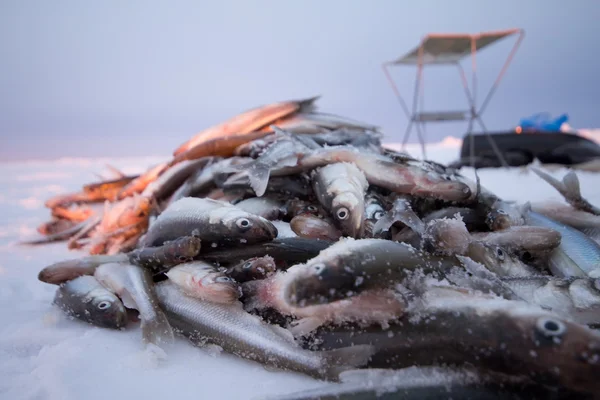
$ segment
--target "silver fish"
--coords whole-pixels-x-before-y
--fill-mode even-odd
[[[531,210],[563,224],[569,226],[582,232],[596,242],[600,244],[600,216],[595,215],[584,211],[578,210],[570,206],[563,203],[553,202],[545,202],[543,203],[531,203]]]
[[[126,263],[110,263],[99,266],[96,270],[94,276],[99,282],[121,298],[126,307],[138,310],[141,318],[142,339],[145,344],[153,344],[159,346],[172,343],[174,338],[172,329],[157,300],[152,279],[150,272],[141,267]]]
[[[353,163],[334,163],[320,168],[315,171],[312,178],[314,191],[319,201],[331,214],[343,233],[348,236],[356,238],[361,236],[365,211],[364,200],[368,184],[364,175]]]
[[[600,245],[581,232],[530,210],[526,215],[526,221],[528,225],[538,226],[550,228],[560,233],[561,237],[561,242],[559,246],[551,252],[549,268],[552,273],[559,277],[563,277],[576,276],[583,277],[587,275],[599,275],[593,277],[600,277]]]
[[[204,339],[220,346],[227,352],[277,368],[301,372],[319,378],[336,379],[342,370],[365,364],[373,352],[372,346],[354,346],[331,353],[317,352],[302,349],[296,344],[288,333],[279,328],[264,322],[259,318],[246,312],[240,304],[220,304],[203,301],[186,296],[169,281],[156,284],[156,290],[161,306],[165,311],[174,327],[179,330],[186,336],[200,340]]]
[[[118,329],[124,327],[127,321],[127,314],[125,308],[120,300],[111,292],[105,288],[92,276],[80,276],[60,285],[56,292],[53,302],[65,313],[70,316],[99,327]]]
[[[183,198],[172,204],[160,215],[141,240],[140,246],[156,246],[183,236],[195,236],[210,246],[226,243],[235,244],[245,243],[252,244],[271,240],[277,237],[277,230],[272,223],[263,218],[244,211],[228,203],[204,198],[189,198]]]

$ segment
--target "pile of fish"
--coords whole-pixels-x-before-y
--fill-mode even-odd
[[[90,254],[43,267],[38,279],[58,286],[54,303],[68,315],[100,327],[120,329],[132,324],[130,313],[139,313],[143,344],[167,351],[177,332],[198,345],[214,344],[230,353],[271,367],[303,373],[333,383],[318,390],[286,396],[290,399],[327,398],[449,398],[594,398],[600,396],[600,335],[593,329],[600,324],[600,210],[582,198],[577,177],[572,171],[560,181],[538,169],[534,171],[566,197],[567,203],[515,203],[501,199],[474,181],[445,166],[384,148],[377,127],[315,111],[314,98],[269,105],[254,109],[199,134],[177,149],[171,159],[138,176],[126,176],[85,186],[82,192],[48,200],[54,218],[38,230],[47,236],[30,244],[68,239],[69,248],[85,247]]]

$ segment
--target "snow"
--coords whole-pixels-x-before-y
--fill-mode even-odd
[[[153,157],[118,159],[63,159],[56,161],[31,161],[0,164],[0,209],[4,211],[0,215],[0,299],[4,305],[0,310],[0,399],[114,399],[127,398],[164,399],[176,394],[179,399],[217,398],[222,399],[253,399],[318,387],[324,383],[296,373],[267,370],[261,365],[223,353],[218,354],[194,347],[182,337],[168,353],[167,361],[159,361],[150,354],[142,352],[141,331],[133,325],[123,332],[92,327],[79,321],[68,319],[51,304],[56,287],[37,281],[38,271],[48,264],[82,254],[67,250],[64,243],[33,247],[20,247],[15,241],[34,236],[36,226],[50,217],[43,204],[49,196],[79,189],[81,185],[98,179],[96,174],[106,172],[106,162],[128,173],[136,173],[167,158]],[[507,200],[528,201],[561,200],[560,195],[539,177],[523,168],[479,170],[482,185]],[[441,142],[428,145],[428,158],[445,163],[453,161],[459,154],[460,139],[448,138]],[[577,172],[580,178],[583,195],[596,205],[600,205],[600,187],[597,174]],[[410,145],[407,150],[414,156],[420,156],[419,146]],[[566,169],[549,172],[561,179]],[[466,169],[462,173],[473,179],[473,172]]]

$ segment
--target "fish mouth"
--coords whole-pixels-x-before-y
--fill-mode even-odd
[[[264,219],[265,220],[260,222],[262,222],[262,230],[265,235],[267,239],[271,240],[275,239],[278,235],[278,231],[276,227],[270,222],[268,220]]]

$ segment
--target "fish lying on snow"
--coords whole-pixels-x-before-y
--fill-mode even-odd
[[[124,327],[127,321],[127,313],[122,303],[117,296],[108,290],[103,286],[92,276],[80,276],[60,285],[57,290],[53,302],[64,312],[70,316],[99,327],[118,329]]]
[[[101,265],[97,268],[94,275],[99,282],[121,298],[126,307],[138,310],[141,318],[142,339],[145,344],[152,344],[160,347],[172,343],[174,338],[172,329],[157,300],[150,272],[138,266],[126,263],[109,263]]]
[[[172,282],[167,281],[156,284],[156,292],[161,306],[165,311],[173,327],[192,339],[201,340],[205,339],[220,346],[227,352],[277,368],[301,372],[315,377],[336,380],[340,371],[363,365],[367,362],[373,351],[372,346],[354,346],[330,352],[315,352],[302,349],[287,332],[280,328],[270,325],[245,311],[240,304],[220,304],[196,299],[186,296]]]

